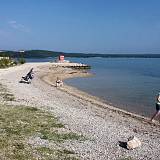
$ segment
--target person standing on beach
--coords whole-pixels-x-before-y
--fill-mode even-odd
[[[160,92],[156,98],[156,113],[152,116],[151,121],[155,118],[159,116],[160,114]]]

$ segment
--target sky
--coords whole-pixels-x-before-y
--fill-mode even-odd
[[[160,0],[0,0],[0,50],[18,50],[41,49],[57,51],[70,52],[97,53],[151,53],[160,53]]]

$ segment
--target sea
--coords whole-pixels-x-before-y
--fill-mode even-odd
[[[87,64],[91,66],[91,70],[87,70],[93,74],[93,77],[81,78],[74,78],[65,80],[65,83],[88,93],[92,95],[100,98],[107,103],[121,109],[144,116],[149,117],[155,112],[155,99],[156,95],[160,92],[160,58],[66,58],[72,62],[78,62]],[[44,61],[50,61],[53,59],[51,58],[41,60]],[[40,60],[35,60],[38,62]]]

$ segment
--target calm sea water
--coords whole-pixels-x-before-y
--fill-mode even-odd
[[[92,66],[92,69],[90,70],[94,75],[93,77],[85,78],[75,78],[66,80],[65,82],[70,85],[89,93],[89,94],[100,97],[108,103],[116,107],[124,109],[131,112],[146,116],[151,116],[155,111],[155,97],[158,92],[160,92],[160,59],[153,58],[94,58],[66,58],[74,62],[79,62],[88,64]],[[44,59],[27,59],[27,61],[34,62],[43,62],[52,61],[53,59],[52,57]]]
[[[151,116],[155,110],[155,97],[158,92],[160,92],[160,59],[134,58],[70,58],[71,61],[76,62],[80,62],[88,64],[92,66],[91,72],[94,74],[94,77],[84,78],[75,78],[67,80],[66,79],[66,83],[70,85],[78,88],[92,95],[97,96],[116,107],[124,109],[131,112],[141,114],[139,115]]]

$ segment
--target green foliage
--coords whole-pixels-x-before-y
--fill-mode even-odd
[[[12,59],[8,57],[4,57],[0,59],[0,68],[4,68],[16,65],[17,64],[16,61],[15,61]]]
[[[18,63],[21,64],[27,63],[25,62],[27,61],[23,58],[19,58],[21,59],[18,59]]]
[[[1,59],[0,60],[0,68],[4,68],[11,65],[11,60],[7,58],[3,58]]]
[[[15,58],[23,58],[21,57],[26,58],[41,58],[52,57],[56,57],[60,55],[61,53],[62,55],[62,52],[58,52],[43,50],[30,50],[26,51],[23,53],[18,52],[14,51],[7,51],[0,53],[0,56],[5,55],[5,56],[9,56]]]
[[[17,65],[18,64],[23,64],[27,61],[22,57],[17,60],[19,61],[18,62],[15,60],[11,58],[7,57],[2,57],[4,58],[0,58],[0,68],[5,68]]]

